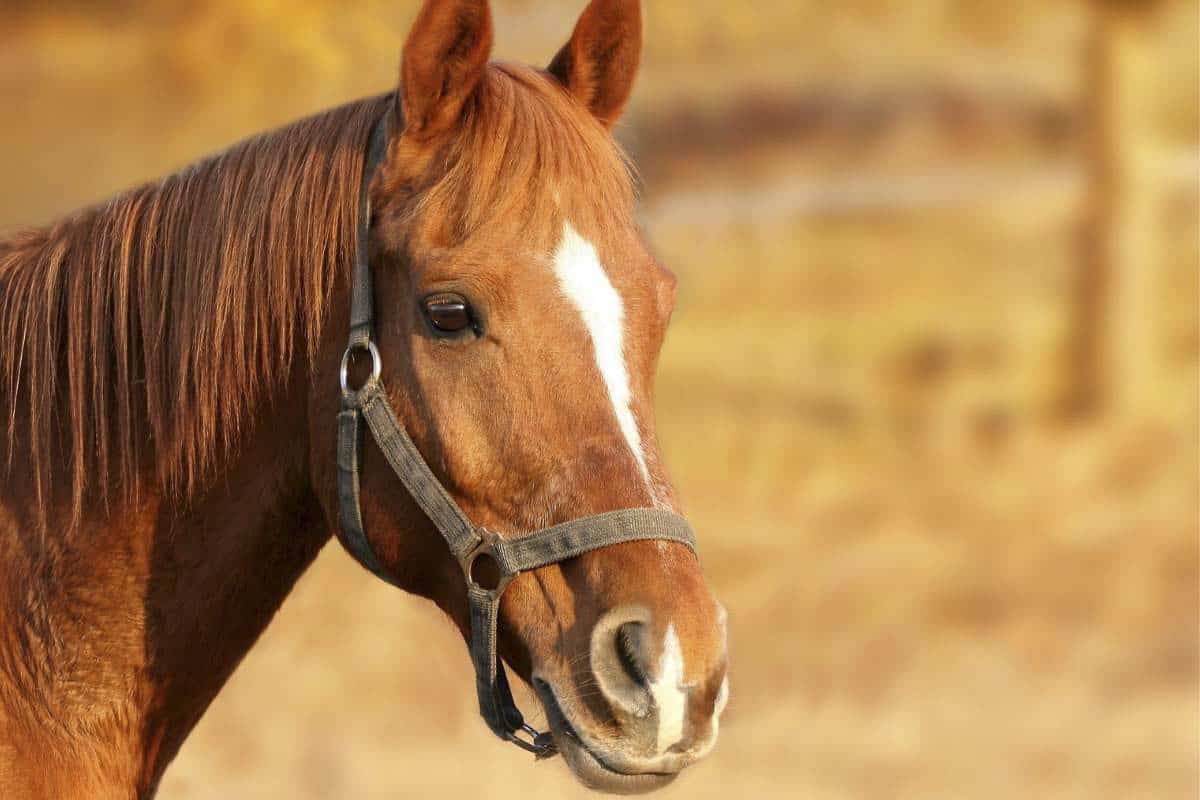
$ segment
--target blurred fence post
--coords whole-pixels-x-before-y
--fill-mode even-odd
[[[1161,376],[1159,337],[1159,279],[1163,262],[1160,191],[1156,173],[1159,137],[1156,128],[1156,100],[1162,74],[1150,24],[1161,0],[1092,0],[1090,31],[1085,53],[1084,96],[1086,126],[1086,182],[1069,369],[1068,412],[1081,415],[1104,413],[1134,417],[1144,412]]]

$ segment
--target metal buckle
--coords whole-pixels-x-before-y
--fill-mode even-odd
[[[359,393],[378,382],[381,375],[382,363],[380,354],[374,343],[369,339],[364,342],[351,343],[347,347],[342,358],[339,374],[340,387],[344,396],[351,397]],[[349,367],[352,354],[357,350],[366,350],[372,361],[371,375],[359,389],[350,389],[349,384]]]
[[[481,539],[480,543],[472,550],[460,559],[460,566],[463,571],[468,587],[475,587],[497,598],[501,595],[509,583],[516,577],[517,573],[507,571],[504,564],[496,555],[495,546],[502,539],[497,534],[485,528],[479,527],[477,532]],[[499,578],[494,588],[488,588],[483,586],[476,581],[472,574],[476,561],[482,556],[487,556],[495,563],[499,573]]]
[[[558,751],[549,732],[540,732],[528,724],[524,722],[519,730],[529,735],[531,740],[522,739],[517,735],[518,731],[509,732],[505,735],[505,739],[524,750],[533,754],[537,760],[547,759],[556,755]]]

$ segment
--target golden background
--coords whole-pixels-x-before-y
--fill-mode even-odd
[[[717,752],[662,794],[674,798],[1193,798],[1198,795],[1198,497],[1198,11],[1196,1],[789,0],[654,0],[648,3],[646,59],[635,99],[619,133],[644,173],[645,225],[663,260],[681,276],[680,304],[660,369],[660,438],[701,541],[705,569],[731,614],[732,696]],[[0,25],[0,230],[38,223],[184,165],[243,136],[392,85],[415,2],[274,0],[2,2]],[[376,582],[330,544],[192,736],[162,784],[162,798],[586,797],[558,763],[535,764],[493,739],[477,718],[466,650],[437,610]],[[545,63],[567,37],[583,1],[511,0],[495,3],[498,57]]]

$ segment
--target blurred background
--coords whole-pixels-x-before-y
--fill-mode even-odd
[[[644,223],[663,260],[681,276],[680,303],[659,373],[659,436],[701,540],[705,569],[730,611],[733,693],[717,752],[663,793],[663,797],[1196,798],[1198,781],[1198,362],[1200,14],[1196,0],[845,0],[655,0],[647,4],[647,54],[634,102],[618,133],[643,172]],[[0,12],[0,231],[37,223],[179,167],[247,135],[394,85],[401,43],[417,7],[413,1],[204,0],[3,0]],[[165,777],[161,798],[584,797],[559,763],[534,764],[492,738],[477,718],[465,648],[437,610],[374,581],[331,543],[214,705]],[[499,57],[545,64],[569,34],[584,0],[510,0],[494,3]]]

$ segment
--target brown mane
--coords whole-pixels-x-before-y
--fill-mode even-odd
[[[6,429],[7,449],[0,467],[32,470],[38,507],[45,508],[55,473],[70,464],[72,521],[78,523],[87,500],[109,500],[115,482],[124,496],[133,496],[149,467],[163,486],[189,492],[236,439],[255,405],[289,373],[299,345],[313,355],[334,281],[348,269],[354,240],[364,142],[386,101],[377,98],[341,107],[248,140],[165,179],[138,188],[44,229],[21,233],[0,244],[0,430]]]

